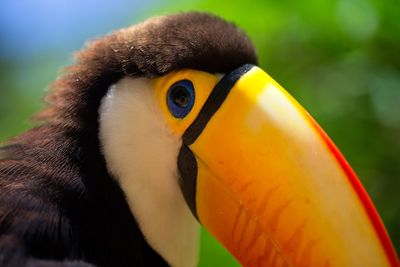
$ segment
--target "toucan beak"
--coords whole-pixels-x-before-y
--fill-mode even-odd
[[[198,220],[245,266],[397,266],[398,258],[382,223],[369,197],[349,165],[327,135],[306,111],[278,84],[260,68],[250,65],[245,65],[226,76],[219,82],[196,119],[183,136],[183,144],[179,158],[179,168],[183,177],[182,185],[185,197]]]

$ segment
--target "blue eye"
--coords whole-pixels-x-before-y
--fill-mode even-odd
[[[187,80],[182,80],[173,84],[168,91],[167,96],[167,104],[170,111],[174,117],[179,118],[184,118],[191,110],[194,104],[195,94],[193,85],[191,81]]]

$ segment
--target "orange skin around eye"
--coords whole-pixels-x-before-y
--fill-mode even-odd
[[[172,132],[181,137],[185,131],[197,116],[212,90],[218,81],[217,75],[195,70],[181,70],[183,71],[173,72],[167,75],[154,80],[154,93],[158,103]],[[180,119],[173,116],[170,111],[167,104],[167,93],[171,86],[178,81],[185,79],[191,81],[194,87],[195,95],[195,99],[194,104],[189,114],[185,117]]]

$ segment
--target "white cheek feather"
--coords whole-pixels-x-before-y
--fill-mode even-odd
[[[186,204],[178,184],[177,158],[181,143],[180,137],[173,134],[168,127],[157,103],[149,80],[145,78],[124,78],[112,86],[103,100],[99,110],[100,116],[100,123],[99,136],[109,172],[116,178],[125,194],[131,211],[138,222],[139,226],[147,241],[171,266],[182,267],[196,266],[198,261],[199,226]]]

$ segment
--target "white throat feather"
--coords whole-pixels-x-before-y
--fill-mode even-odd
[[[178,183],[177,159],[181,143],[180,137],[175,135],[168,127],[157,105],[150,80],[146,78],[130,78],[126,77],[110,87],[109,91],[102,101],[99,111],[99,136],[109,172],[115,177],[123,190],[130,208],[145,238],[152,248],[160,254],[173,267],[187,267],[196,266],[198,261],[199,226],[185,202]]]

